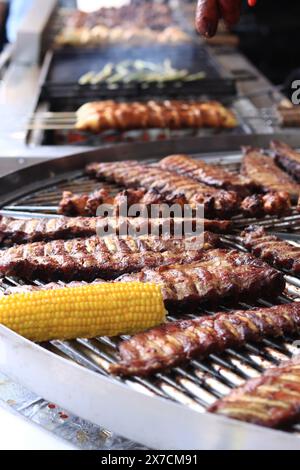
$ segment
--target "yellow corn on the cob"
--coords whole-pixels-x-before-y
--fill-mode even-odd
[[[109,283],[97,284],[51,290],[45,290],[23,293],[0,297],[0,323],[18,333],[31,340],[39,342],[54,339],[70,339],[79,337],[88,338],[99,336],[115,336],[121,334],[133,334],[164,322],[166,312],[164,306],[161,289],[158,285],[134,282],[130,283]]]

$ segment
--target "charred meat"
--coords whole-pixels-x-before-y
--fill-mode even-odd
[[[300,192],[300,186],[296,183],[283,171],[277,166],[272,158],[265,155],[258,149],[248,148],[244,148],[244,156],[242,164],[242,173],[253,180],[264,192],[273,191],[285,193],[287,192],[292,199],[298,199]]]
[[[257,308],[247,311],[243,310],[226,313],[222,312],[211,316],[206,316],[190,320],[182,320],[165,324],[134,336],[128,340],[122,342],[119,347],[120,359],[118,364],[111,366],[111,372],[122,375],[147,375],[173,367],[194,357],[205,357],[213,353],[220,353],[231,347],[241,348],[248,341],[258,342],[267,336],[276,337],[300,332],[300,303],[296,302],[268,308]]]
[[[291,203],[289,195],[287,192],[276,192],[271,191],[264,194],[254,194],[246,197],[241,203],[241,211],[244,216],[253,217],[262,217],[266,215],[274,215],[281,216],[289,214],[291,211]]]
[[[280,141],[271,141],[271,148],[275,155],[275,161],[297,181],[300,182],[300,153],[294,150],[288,145]]]
[[[2,216],[0,219],[0,243],[7,246],[16,243],[30,243],[40,241],[45,241],[76,238],[81,237],[89,237],[97,234],[116,235],[121,236],[134,234],[138,237],[149,234],[157,237],[162,235],[171,237],[175,235],[186,237],[194,236],[196,232],[197,227],[214,232],[224,232],[228,231],[231,225],[230,221],[203,219],[174,218],[170,219],[156,218],[150,219],[138,217],[134,218],[112,217],[107,218],[103,217],[68,217],[32,219],[19,219]],[[205,240],[213,240],[213,234],[205,232]]]
[[[186,251],[186,239],[166,239],[153,237],[141,238],[100,237],[94,236],[89,238],[81,238],[69,240],[56,240],[48,243],[39,242],[16,246],[0,251],[0,274],[5,275],[15,275],[28,279],[40,279],[46,281],[52,281],[61,280],[65,281],[80,280],[90,281],[100,277],[106,279],[114,278],[124,273],[138,271],[146,267],[153,267],[178,263],[190,262],[200,259],[204,255],[201,243],[198,250],[192,245],[191,251]],[[211,248],[211,243],[205,246]]]
[[[234,213],[238,210],[239,204],[239,198],[236,192],[220,190],[213,188],[189,178],[164,170],[156,166],[144,165],[136,161],[126,161],[128,162],[105,163],[94,163],[87,166],[86,173],[98,179],[111,181],[129,187],[133,187],[137,188],[142,187],[148,190],[155,190],[161,194],[163,198],[168,197],[172,199],[183,195],[188,203],[192,205],[199,204],[204,204],[205,209],[210,216],[214,215],[223,216]]]
[[[161,285],[167,308],[177,308],[183,306],[198,305],[204,302],[217,302],[227,298],[235,299],[246,298],[255,298],[261,294],[278,295],[282,292],[285,286],[284,275],[247,253],[243,253],[233,250],[214,249],[203,252],[200,260],[189,265],[162,267],[155,269],[144,269],[138,273],[121,276],[119,279],[125,282],[136,281],[157,283]]]
[[[176,172],[177,173],[191,178],[201,183],[222,189],[235,191],[242,197],[247,196],[255,190],[255,184],[248,178],[239,174],[235,174],[223,169],[219,166],[207,163],[201,160],[195,160],[186,155],[171,155],[160,161],[159,165],[162,169]]]
[[[114,214],[118,215],[122,206],[126,203],[128,207],[134,204],[139,204],[147,208],[154,204],[179,204],[182,206],[188,202],[183,195],[177,195],[173,198],[168,196],[163,197],[154,189],[147,191],[140,189],[128,189],[121,191],[114,196],[104,189],[102,189],[90,194],[74,194],[68,191],[64,192],[59,205],[59,213],[68,216],[97,216],[97,209],[103,204],[108,204],[113,206],[114,210]]]
[[[280,428],[298,421],[300,416],[300,357],[296,356],[293,360],[282,363],[279,367],[268,369],[261,377],[250,380],[243,386],[232,391],[229,395],[213,404],[208,411],[226,416],[235,419],[271,428]]]
[[[300,274],[300,248],[293,245],[273,235],[269,234],[261,227],[250,226],[241,235],[242,242],[248,250],[258,257],[279,269],[285,269],[295,274]]]

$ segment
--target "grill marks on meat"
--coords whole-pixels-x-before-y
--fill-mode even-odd
[[[278,268],[279,269],[285,269],[295,274],[300,274],[300,248],[293,245],[275,236],[269,234],[261,227],[252,226],[240,234],[244,245],[249,250],[256,256]]]
[[[96,133],[112,129],[123,131],[135,129],[164,128],[174,129],[212,127],[215,128],[233,128],[237,126],[237,122],[235,117],[231,111],[218,102],[213,101],[207,102],[169,101],[156,102],[158,101],[119,103],[121,102],[110,101],[90,102],[82,106],[77,112],[77,118],[76,129],[83,131],[87,131]]]
[[[244,156],[242,164],[242,173],[251,179],[266,192],[271,191],[275,191],[289,194],[292,199],[297,199],[300,193],[300,186],[296,183],[284,172],[276,165],[273,159],[263,154],[258,149],[248,148],[244,148]]]
[[[200,160],[195,160],[185,155],[171,155],[161,160],[159,165],[162,169],[176,172],[177,173],[191,178],[201,183],[211,186],[227,190],[232,190],[237,192],[242,197],[249,195],[255,188],[255,184],[248,178],[238,174],[231,173],[218,166],[210,164]]]
[[[271,148],[275,155],[275,161],[297,181],[300,182],[300,153],[294,150],[288,145],[280,141],[271,141]]]
[[[15,243],[23,243],[43,241],[56,240],[95,235],[97,226],[98,218],[84,217],[79,217],[75,218],[69,217],[43,218],[39,219],[35,218],[31,219],[19,219],[2,216],[0,219],[0,242],[7,245]]]
[[[297,422],[300,416],[300,357],[295,357],[293,360],[282,363],[279,367],[268,369],[261,377],[250,380],[245,385],[234,390],[227,396],[213,404],[208,411],[226,416],[232,418],[271,428],[279,428]]]
[[[87,237],[99,234],[106,233],[110,230],[111,235],[134,235],[140,238],[148,235],[157,237],[161,235],[171,237],[177,234],[186,237],[192,237],[197,229],[203,224],[205,230],[209,229],[215,232],[227,232],[231,226],[230,221],[202,219],[185,219],[181,218],[171,219],[149,219],[137,217],[133,218],[114,217],[110,218],[94,217],[68,217],[33,219],[18,219],[2,216],[0,219],[0,242],[6,245],[10,245],[14,243],[23,243],[64,239],[69,239],[79,237]],[[216,246],[217,238],[212,233],[204,232],[204,240]],[[193,230],[190,234],[186,232],[189,227]]]
[[[202,258],[202,250],[194,248],[190,251],[185,251],[185,240],[154,238],[131,238],[105,237],[101,239],[97,236],[85,239],[80,238],[66,241],[58,240],[46,243],[40,242],[16,246],[0,252],[0,274],[5,275],[15,275],[28,279],[40,279],[46,281],[61,280],[65,281],[80,280],[90,281],[100,277],[106,279],[115,278],[123,273],[139,271],[145,267],[153,267],[178,263],[188,263]],[[211,248],[210,244],[206,245]]]
[[[247,253],[243,253],[233,250],[214,249],[203,253],[200,260],[189,265],[161,267],[154,269],[145,269],[135,274],[121,276],[119,280],[126,282],[136,281],[157,283],[161,285],[164,298],[167,308],[175,308],[199,304],[210,301],[218,302],[226,298],[236,299],[245,298],[255,298],[261,294],[280,295],[285,287],[284,275]]]
[[[220,353],[231,347],[242,347],[248,341],[260,341],[267,336],[277,337],[300,332],[300,303],[293,303],[267,308],[262,308],[245,311],[243,310],[226,313],[222,312],[212,316],[206,316],[191,320],[183,320],[165,324],[134,336],[128,340],[121,343],[119,347],[120,363],[111,366],[111,373],[122,375],[147,375],[173,367],[194,357],[205,357],[212,353]]]
[[[224,216],[236,212],[239,206],[239,199],[236,192],[219,190],[200,183],[194,180],[162,169],[156,166],[145,165],[141,164],[137,161],[126,161],[128,162],[106,163],[94,163],[87,166],[86,171],[89,175],[99,179],[111,181],[129,187],[142,187],[148,190],[156,190],[164,197],[169,197],[173,198],[182,195],[186,198],[186,202],[192,205],[199,204],[204,204],[205,209],[212,215]]]

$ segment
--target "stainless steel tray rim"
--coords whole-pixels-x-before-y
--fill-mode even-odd
[[[207,413],[200,413],[190,408],[156,396],[150,396],[126,386],[114,379],[103,376],[69,360],[58,356],[2,326],[0,326],[0,366],[2,371],[39,395],[88,420],[134,440],[155,449],[271,449],[300,450],[300,438],[277,430],[272,430]]]

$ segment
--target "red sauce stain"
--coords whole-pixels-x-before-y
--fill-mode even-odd
[[[51,403],[49,403],[48,406],[49,409],[55,409],[56,407],[56,405]]]
[[[68,415],[62,412],[59,413],[61,419],[67,419],[70,417]]]

